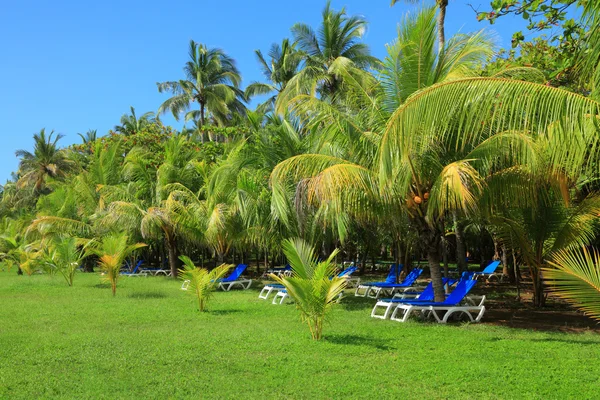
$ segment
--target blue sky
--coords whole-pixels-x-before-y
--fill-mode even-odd
[[[0,96],[0,139],[0,182],[4,182],[18,166],[15,149],[32,149],[32,135],[42,128],[52,129],[66,136],[60,142],[63,146],[81,141],[77,133],[97,128],[99,134],[104,134],[118,122],[121,115],[129,111],[129,105],[134,106],[138,115],[148,111],[155,111],[167,96],[157,92],[156,82],[181,78],[190,39],[223,49],[236,60],[243,77],[243,85],[262,78],[253,51],[258,48],[267,51],[271,43],[290,36],[290,27],[297,22],[305,22],[317,28],[325,0],[306,0],[299,2],[284,2],[273,0],[239,1],[122,1],[40,1],[20,0],[4,3],[0,15],[0,38],[2,90]],[[348,13],[364,15],[370,23],[365,38],[374,56],[385,56],[385,44],[395,39],[397,24],[405,13],[419,7],[400,3],[390,9],[389,0],[332,0],[334,10],[346,6]],[[525,27],[521,18],[506,18],[491,27],[488,23],[478,23],[468,1],[455,0],[450,2],[447,17],[447,36],[459,31],[468,32],[486,28],[497,32],[501,47],[509,47],[512,33]],[[182,125],[166,115],[162,121],[177,128]],[[481,0],[473,6],[485,8],[489,1]]]

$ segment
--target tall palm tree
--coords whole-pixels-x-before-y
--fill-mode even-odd
[[[268,83],[253,82],[246,88],[245,93],[248,98],[258,95],[270,95],[270,97],[258,107],[259,111],[267,112],[273,110],[277,97],[286,86],[289,81],[296,75],[302,61],[302,55],[296,48],[295,44],[290,44],[287,38],[283,40],[281,45],[273,43],[268,53],[270,59],[268,62],[260,50],[256,50],[255,53],[263,74]]]
[[[292,110],[306,122],[309,131],[318,129],[320,139],[312,141],[317,145],[304,154],[284,161],[274,169],[272,176],[275,210],[283,221],[287,220],[289,206],[301,198],[312,199],[320,207],[322,215],[330,214],[328,225],[337,225],[341,240],[349,228],[348,216],[357,221],[366,230],[374,224],[389,228],[388,236],[396,243],[398,258],[403,258],[401,253],[407,250],[408,215],[405,208],[406,199],[389,188],[383,193],[378,190],[377,153],[381,138],[392,113],[413,94],[434,83],[466,75],[492,53],[493,44],[483,32],[457,36],[451,39],[444,57],[435,52],[435,10],[429,7],[415,16],[406,17],[399,31],[398,40],[388,47],[388,54],[382,68],[380,82],[372,78],[361,81],[353,80],[347,73],[347,98],[353,100],[338,105],[310,96],[298,96],[291,101]],[[293,201],[284,201],[285,195],[279,191],[291,182],[303,182],[292,195]]]
[[[282,107],[292,98],[301,93],[317,93],[322,97],[332,100],[343,90],[343,80],[338,71],[342,67],[353,71],[354,75],[361,75],[362,71],[378,65],[379,61],[371,55],[368,46],[360,41],[367,27],[367,23],[365,19],[359,16],[347,16],[345,9],[338,11],[332,10],[329,0],[322,13],[322,21],[317,33],[314,29],[304,23],[297,23],[291,28],[297,47],[304,55],[304,63],[301,70],[288,84],[279,97],[279,103]]]
[[[97,137],[97,130],[93,129],[94,130],[90,129],[85,134],[79,133],[78,134],[81,138],[83,144],[87,144],[96,141]]]
[[[218,48],[209,48],[192,40],[189,45],[189,59],[184,68],[186,79],[177,81],[169,81],[157,84],[159,92],[171,92],[173,96],[165,101],[159,108],[158,112],[159,116],[170,111],[177,120],[180,114],[189,110],[192,102],[198,102],[199,110],[188,111],[185,115],[186,120],[196,119],[204,126],[208,117],[212,117],[218,124],[224,124],[232,114],[237,113],[243,114],[246,110],[243,104],[245,100],[244,93],[239,88],[241,81],[241,76],[234,60]]]
[[[353,100],[337,107],[310,96],[297,96],[292,103],[293,112],[325,128],[320,131],[320,143],[326,145],[314,153],[294,157],[278,165],[273,172],[272,180],[276,210],[281,208],[282,194],[291,182],[299,183],[289,204],[301,195],[322,208],[340,210],[355,218],[377,220],[377,214],[389,217],[398,214],[399,206],[391,207],[395,212],[386,212],[385,205],[401,204],[428,255],[436,299],[442,301],[444,297],[440,264],[440,241],[445,232],[445,217],[454,212],[468,216],[478,212],[480,200],[488,188],[488,177],[512,165],[528,167],[537,159],[530,143],[532,139],[541,135],[548,138],[549,162],[546,175],[568,172],[568,179],[575,182],[582,172],[582,165],[595,157],[585,149],[598,149],[598,139],[589,123],[582,123],[598,115],[600,104],[568,92],[534,83],[498,78],[461,78],[449,73],[446,80],[427,87],[408,82],[414,89],[390,115],[382,105],[389,96],[372,84],[358,85],[347,98]],[[510,189],[523,195],[527,184]],[[374,145],[377,156],[373,163],[368,155]],[[551,129],[558,122],[561,130]],[[469,65],[469,56],[464,61]]]
[[[383,62],[383,66],[380,73],[380,79],[387,95],[384,102],[387,111],[392,112],[401,104],[405,102],[413,93],[437,83],[450,79],[476,75],[476,71],[495,53],[495,38],[484,30],[472,33],[454,35],[446,43],[442,51],[436,51],[435,46],[437,36],[436,29],[436,12],[434,7],[425,7],[414,13],[407,13],[399,26],[397,39],[387,46],[387,55]]]
[[[435,0],[437,8],[439,9],[437,16],[437,24],[438,44],[438,48],[440,52],[445,48],[445,25],[446,9],[448,5],[448,0]],[[401,0],[391,0],[391,6],[393,6]],[[411,3],[416,3],[416,0],[405,0],[406,2]]]
[[[141,131],[147,126],[151,124],[155,121],[154,114],[153,112],[147,112],[142,115],[138,118],[136,115],[134,107],[130,106],[130,110],[131,114],[125,114],[121,117],[120,121],[120,125],[115,126],[114,130],[119,133],[123,134],[127,136],[135,134]]]
[[[34,134],[34,149],[33,153],[26,150],[18,150],[15,152],[16,156],[21,158],[19,165],[19,178],[17,183],[19,187],[32,186],[35,193],[40,194],[46,187],[46,182],[47,178],[61,179],[73,168],[73,162],[67,158],[64,150],[58,148],[57,142],[64,136],[59,134],[54,137],[54,130],[47,135],[44,128],[38,133]]]

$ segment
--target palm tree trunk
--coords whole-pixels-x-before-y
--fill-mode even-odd
[[[445,299],[445,292],[443,284],[440,262],[440,237],[435,233],[432,234],[427,242],[428,246],[427,255],[428,263],[430,270],[431,279],[434,291],[434,300],[437,302],[443,302]]]
[[[533,284],[533,305],[536,307],[544,307],[545,303],[544,287],[542,278],[540,273],[540,268],[538,266],[530,268]]]
[[[178,251],[176,241],[173,237],[167,237],[166,242],[168,253],[168,260],[172,278],[177,279],[178,275]]]
[[[448,254],[447,247],[443,240],[441,242],[441,248],[443,261],[444,273],[444,277],[448,279],[449,271],[448,258]]]
[[[438,47],[439,45],[438,51],[441,53],[445,47],[445,28],[444,28],[446,12],[446,8],[448,4],[448,0],[437,0],[437,2],[439,9],[437,24],[438,36]]]
[[[206,104],[202,103],[200,105],[200,119],[201,125],[204,129],[205,123],[205,105]],[[201,143],[205,143],[206,133],[203,129],[201,132]]]

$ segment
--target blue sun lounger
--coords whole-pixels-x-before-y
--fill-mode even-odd
[[[355,292],[355,296],[366,297],[367,293],[372,285],[381,284],[393,284],[396,282],[397,268],[397,264],[392,264],[389,271],[385,281],[381,282],[371,282],[365,283],[358,285]],[[404,266],[401,264],[400,269]],[[361,293],[361,291],[362,290],[365,292]]]
[[[140,267],[145,262],[142,260],[138,260],[137,264],[136,262],[135,268],[131,269],[131,266],[128,261],[125,262],[125,266],[127,270],[123,272],[120,272],[120,275],[125,276],[142,276],[147,277],[147,273],[143,272],[145,271],[140,271]]]
[[[423,269],[419,268],[415,268],[405,277],[403,281],[399,283],[395,283],[396,275],[394,270],[393,276],[391,270],[385,282],[373,282],[359,285],[355,293],[355,296],[377,298],[384,293],[392,295],[398,290],[405,289],[412,287],[417,279],[422,273]],[[362,289],[364,293],[359,292]],[[402,268],[401,264],[398,268]]]
[[[407,291],[395,294],[393,298],[381,299],[376,303],[371,313],[371,317],[383,319],[387,319],[393,309],[399,304],[412,300],[427,301],[434,301],[434,293],[433,284],[431,281],[421,292]],[[453,286],[457,281],[454,279],[442,278],[443,285]],[[383,314],[378,314],[378,308],[384,308]],[[469,276],[463,279],[471,279],[471,277]]]
[[[494,277],[496,277],[500,282],[504,276],[504,274],[495,272],[499,265],[500,265],[500,261],[493,261],[482,271],[474,273],[475,277],[474,279],[481,277],[486,278],[484,279],[490,280]]]
[[[231,274],[227,277],[220,280],[219,283],[219,288],[225,291],[229,291],[232,287],[239,286],[244,290],[249,289],[252,283],[252,279],[245,279],[241,278],[242,273],[247,269],[248,265],[246,264],[238,264]]]
[[[267,299],[271,293],[275,292],[276,294],[272,304],[276,304],[277,300],[281,305],[287,296],[287,292],[285,290],[285,286],[281,284],[275,283],[271,283],[264,286],[260,293],[258,297],[261,299]],[[345,277],[348,281],[353,278],[349,277],[358,269],[353,265],[338,273],[337,277]],[[279,301],[277,297],[283,297]],[[283,292],[281,296],[279,294]]]
[[[484,307],[485,296],[481,297],[477,304],[471,300],[465,298],[478,281],[472,279],[468,279],[459,281],[456,287],[443,302],[436,302],[413,300],[407,300],[397,305],[390,317],[391,320],[402,322],[406,322],[412,313],[420,311],[425,316],[433,316],[438,323],[447,323],[449,317],[456,313],[466,314],[471,322],[479,322],[485,313],[485,305]],[[470,313],[477,312],[475,317]]]

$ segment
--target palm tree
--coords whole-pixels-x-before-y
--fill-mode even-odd
[[[277,97],[283,90],[287,84],[297,73],[302,61],[302,54],[298,52],[294,44],[290,44],[288,39],[284,39],[281,45],[273,43],[268,54],[270,61],[267,61],[260,50],[256,50],[255,53],[263,74],[268,83],[264,83],[254,82],[246,88],[245,93],[248,98],[258,95],[271,95],[268,99],[258,106],[258,110],[264,112],[273,111]]]
[[[85,241],[85,244],[73,237],[55,236],[49,246],[49,251],[45,260],[51,267],[61,273],[67,282],[69,286],[73,286],[74,277],[76,271],[80,266],[83,259],[87,254],[86,248],[90,241]]]
[[[223,124],[235,113],[243,114],[246,110],[243,104],[245,100],[243,92],[239,88],[241,77],[234,60],[218,48],[209,48],[192,40],[189,45],[189,59],[184,68],[186,79],[177,81],[169,81],[157,84],[159,92],[170,92],[174,95],[167,100],[159,107],[158,114],[161,115],[169,111],[178,119],[181,113],[189,110],[192,102],[197,102],[200,110],[193,110],[185,113],[185,120],[199,120],[203,127],[206,123],[208,115],[219,124]]]
[[[313,340],[321,340],[324,323],[328,314],[343,292],[347,282],[344,278],[334,276],[337,267],[334,261],[338,249],[331,253],[325,261],[317,262],[318,258],[314,250],[305,242],[300,239],[294,240],[284,240],[282,244],[283,250],[293,270],[293,276],[284,278],[271,273],[270,277],[285,286],[288,293],[295,302],[296,306],[301,313],[303,321],[308,325]]]
[[[387,54],[381,70],[380,79],[385,92],[384,106],[388,112],[392,113],[414,93],[429,86],[446,80],[469,76],[475,76],[480,67],[495,53],[495,40],[490,34],[483,30],[474,33],[456,34],[449,39],[442,51],[435,50],[436,33],[435,18],[436,12],[434,7],[426,7],[415,13],[407,13],[399,26],[397,39],[387,46]]]
[[[179,275],[181,279],[188,282],[187,290],[194,293],[197,298],[199,310],[200,312],[204,312],[206,308],[206,304],[210,298],[214,290],[218,285],[221,278],[227,273],[231,266],[229,265],[223,264],[209,271],[203,268],[198,268],[188,256],[179,256],[184,265],[184,268],[179,270]]]
[[[438,44],[438,48],[440,52],[445,48],[445,23],[446,9],[448,5],[448,0],[435,0],[437,8],[439,8],[439,11],[437,15],[437,28]],[[391,6],[393,6],[401,0],[391,0]],[[416,0],[405,0],[406,2],[411,3],[416,3]]]
[[[97,140],[97,130],[93,129],[94,130],[90,129],[85,134],[79,133],[78,132],[78,136],[80,136],[83,144],[88,144]]]
[[[152,112],[147,112],[142,115],[138,118],[136,115],[134,107],[130,106],[131,115],[125,114],[123,115],[120,120],[121,125],[115,126],[114,130],[117,132],[127,136],[135,134],[141,131],[146,127],[154,122],[155,122],[154,113]]]
[[[115,296],[120,270],[126,257],[136,250],[145,246],[144,243],[128,244],[129,238],[125,233],[115,233],[104,237],[99,243],[93,243],[91,249],[99,258],[99,266],[106,276],[106,280],[110,281],[113,296]]]
[[[99,190],[102,202],[108,205],[100,214],[101,224],[114,229],[125,229],[129,232],[134,232],[146,239],[152,238],[164,239],[169,261],[172,277],[176,279],[179,259],[178,248],[179,227],[173,217],[173,212],[168,201],[170,192],[176,188],[183,187],[189,190],[186,185],[197,191],[200,180],[197,176],[198,171],[195,157],[196,153],[187,147],[183,136],[178,135],[169,139],[165,144],[165,158],[163,163],[157,168],[151,164],[151,158],[147,151],[140,147],[132,149],[126,156],[122,172],[127,183],[121,184],[100,186]]]
[[[317,33],[308,25],[301,23],[296,24],[291,28],[297,46],[304,56],[304,63],[300,72],[288,82],[278,99],[280,111],[292,97],[304,93],[317,93],[322,97],[331,101],[343,90],[343,80],[338,71],[341,67],[352,71],[354,75],[362,75],[363,70],[379,65],[379,61],[371,55],[368,46],[360,41],[367,27],[366,20],[358,16],[348,16],[344,8],[338,12],[331,9],[329,0],[322,14],[322,21]]]
[[[54,137],[54,130],[47,136],[44,128],[38,133],[34,135],[34,152],[32,153],[26,150],[18,150],[15,152],[16,156],[21,158],[19,165],[19,178],[17,183],[18,187],[32,186],[35,194],[41,194],[46,188],[46,182],[47,178],[61,179],[73,168],[73,162],[67,158],[64,150],[58,148],[57,143],[63,136],[59,134]]]
[[[470,74],[469,70],[491,54],[491,44],[483,33],[459,36],[451,40],[445,57],[437,56],[433,45],[435,36],[435,14],[433,9],[424,9],[416,17],[406,18],[399,32],[399,39],[388,48],[388,54],[382,72],[383,79],[381,83],[372,78],[354,82],[347,74],[347,98],[353,101],[337,105],[309,96],[298,96],[290,102],[293,112],[306,120],[308,129],[318,129],[319,137],[310,153],[297,156],[280,163],[273,171],[271,177],[275,210],[279,219],[287,221],[291,205],[303,199],[319,208],[319,213],[328,219],[327,226],[336,225],[341,239],[349,227],[349,217],[366,229],[374,224],[389,230],[388,236],[392,238],[398,249],[408,249],[407,231],[429,226],[413,219],[415,213],[411,203],[407,204],[406,193],[399,192],[396,185],[381,187],[377,162],[380,143],[389,121],[399,106],[416,93],[431,84]],[[434,182],[440,174],[450,172],[443,167],[456,160],[454,167],[467,167],[459,161],[469,152],[462,153],[452,150],[452,143],[429,146],[415,162],[420,172],[431,174],[426,180]],[[439,250],[444,230],[440,225],[433,237],[436,241],[431,245]],[[291,195],[284,193],[291,182],[301,183]]]

